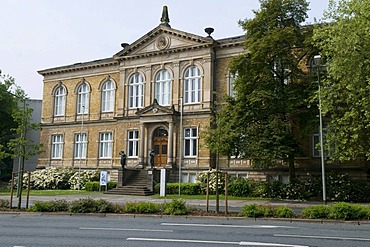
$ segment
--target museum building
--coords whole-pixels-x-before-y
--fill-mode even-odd
[[[223,95],[233,95],[233,78],[229,70],[229,64],[232,59],[245,51],[243,44],[244,35],[216,40],[212,38],[213,28],[206,28],[203,36],[192,34],[171,28],[167,7],[164,6],[159,25],[131,44],[121,43],[122,49],[112,57],[38,71],[44,78],[42,115],[40,141],[46,150],[39,156],[38,168],[53,167],[72,167],[78,169],[100,169],[109,171],[111,180],[118,180],[121,167],[119,154],[123,151],[126,155],[126,169],[151,171],[166,168],[174,181],[180,178],[182,182],[194,182],[197,174],[214,166],[214,157],[206,146],[204,133],[210,126],[215,100],[222,101]],[[236,158],[220,158],[219,167],[233,176],[238,176],[265,180],[269,175],[284,181],[288,178],[288,169],[283,167],[273,170],[256,170],[251,167],[249,160]],[[307,152],[311,158],[319,155],[312,146],[318,135],[314,135],[307,146]],[[153,150],[155,154],[151,163],[150,154]]]

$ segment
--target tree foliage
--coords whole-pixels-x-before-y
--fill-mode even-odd
[[[16,128],[17,126],[17,122],[13,120],[12,115],[13,110],[16,106],[16,102],[12,94],[8,92],[14,83],[14,79],[10,76],[2,74],[0,69],[0,106],[1,104],[0,111],[0,164],[1,174],[7,174],[11,173],[12,165],[12,160],[9,155],[10,151],[7,144],[13,136],[11,129]]]
[[[310,27],[302,28],[301,23],[307,18],[308,3],[304,0],[261,0],[260,10],[254,12],[255,18],[239,21],[246,33],[245,46],[247,52],[233,60],[231,70],[237,76],[234,86],[235,98],[229,99],[227,105],[217,114],[214,122],[217,127],[210,131],[213,137],[208,141],[210,148],[220,146],[217,151],[225,155],[231,155],[237,149],[237,153],[251,159],[255,167],[267,167],[274,166],[277,160],[288,162],[292,172],[294,171],[294,157],[301,152],[301,135],[305,130],[312,129],[312,121],[317,121],[312,115],[313,109],[307,109],[308,101],[317,85],[312,85],[312,79],[305,69],[307,60],[313,47],[308,42],[312,34]]]
[[[326,136],[327,141],[331,147],[331,151],[334,159],[338,159],[343,161],[363,157],[370,159],[370,97],[370,20],[370,0],[341,0],[337,2],[331,1],[328,9],[325,14],[325,20],[329,23],[317,27],[314,33],[314,41],[321,50],[329,69],[327,79],[323,81],[322,94],[322,100],[323,112],[329,119]]]
[[[26,95],[23,89],[16,85],[14,78],[8,75],[3,75],[0,70],[0,102],[2,106],[0,109],[0,129],[1,133],[0,140],[0,164],[2,168],[7,167],[12,167],[12,159],[19,156],[24,161],[39,153],[41,149],[41,145],[34,142],[26,136],[28,130],[37,130],[41,124],[32,122],[32,115],[33,109],[28,106]]]

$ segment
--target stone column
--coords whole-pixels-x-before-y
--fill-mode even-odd
[[[168,135],[169,133],[168,140],[168,151],[167,164],[171,166],[172,168],[173,162],[173,147],[174,125],[173,121],[169,122],[169,128]]]
[[[139,158],[139,164],[143,166],[144,166],[146,162],[145,161],[144,151],[145,147],[145,126],[144,124],[140,124],[140,141]]]

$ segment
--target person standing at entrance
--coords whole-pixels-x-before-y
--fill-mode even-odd
[[[121,157],[120,162],[120,163],[122,167],[122,172],[124,170],[126,163],[126,155],[124,151],[120,151],[120,153],[119,153]]]
[[[154,165],[154,159],[155,153],[153,149],[150,153],[150,161],[151,169]]]

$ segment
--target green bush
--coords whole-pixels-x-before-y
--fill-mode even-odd
[[[261,181],[252,181],[251,186],[251,194],[249,194],[253,197],[260,197],[265,198],[263,197],[268,197],[267,195],[268,185],[267,187],[267,182]]]
[[[228,184],[228,194],[232,196],[242,197],[245,196],[250,196],[251,188],[251,184],[250,180],[242,178],[243,177],[239,177],[236,179],[231,179],[229,183]]]
[[[100,187],[100,183],[99,181],[95,181],[93,182],[87,182],[85,185],[85,190],[88,191],[99,191]],[[116,187],[117,187],[117,182],[113,181],[108,181],[107,184],[107,189],[110,190]],[[105,186],[101,188],[101,190],[105,190]]]
[[[274,211],[272,207],[266,206],[264,205],[251,204],[247,205],[244,205],[241,210],[241,214],[244,216],[249,217],[255,217],[255,218],[264,216],[266,217],[270,217],[274,215]]]
[[[334,204],[330,206],[330,213],[329,217],[334,219],[351,220],[361,219],[366,217],[365,212],[363,207],[357,204],[351,204],[344,202],[339,202],[341,203]]]
[[[94,182],[87,182],[85,186],[85,190],[88,191],[99,191],[100,184],[101,183],[96,181]]]
[[[56,200],[54,201],[47,201],[45,202],[37,201],[33,204],[35,205],[30,206],[29,211],[36,212],[67,212],[69,209],[69,203],[65,200]]]
[[[317,206],[311,206],[306,208],[302,210],[302,216],[306,218],[315,219],[325,219],[329,218],[330,210],[330,209],[328,206],[320,205]]]
[[[0,208],[10,208],[10,201],[8,200],[0,199]]]
[[[287,207],[288,206],[279,206],[274,209],[274,215],[275,217],[286,218],[292,218],[294,215],[294,213],[292,209]]]
[[[370,206],[367,206],[363,208],[364,216],[367,220],[370,220]]]
[[[201,184],[199,183],[181,183],[181,194],[186,195],[198,195],[202,193],[201,190]],[[179,184],[177,183],[167,183],[166,186],[166,194],[178,194],[179,192]],[[155,192],[158,193],[159,193],[160,189],[160,184],[156,184],[155,188]]]
[[[70,212],[75,213],[110,213],[114,212],[114,209],[113,204],[103,199],[95,200],[91,198],[84,198],[71,202],[70,207]]]
[[[126,213],[130,213],[145,214],[157,213],[160,211],[161,205],[155,204],[151,202],[129,202],[124,205],[124,210]]]
[[[188,214],[189,211],[184,200],[180,200],[174,199],[169,203],[165,203],[164,206],[164,214],[169,215],[184,215]]]

